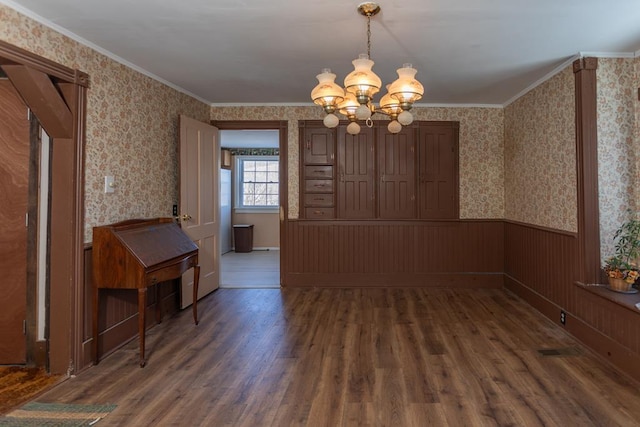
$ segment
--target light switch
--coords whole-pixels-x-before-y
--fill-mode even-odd
[[[115,190],[115,186],[114,177],[112,176],[105,176],[104,188],[104,192],[107,193],[113,193]]]

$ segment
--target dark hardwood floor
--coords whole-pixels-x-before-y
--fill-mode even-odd
[[[199,303],[200,325],[194,326],[188,309],[148,331],[147,339],[148,366],[138,367],[137,340],[106,358],[100,364],[59,385],[38,399],[43,402],[117,404],[118,408],[100,422],[100,426],[128,425],[191,426],[506,426],[637,426],[640,422],[640,390],[638,385],[592,354],[563,331],[512,294],[502,290],[393,289],[221,289]],[[539,349],[560,349],[560,356],[542,356]]]

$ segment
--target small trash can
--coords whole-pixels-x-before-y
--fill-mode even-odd
[[[237,224],[233,226],[234,232],[235,252],[251,252],[253,247],[253,224]]]

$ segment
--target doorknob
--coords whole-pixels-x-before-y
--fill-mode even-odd
[[[187,214],[183,214],[182,217],[182,221],[184,222],[189,221],[193,218],[191,216]]]

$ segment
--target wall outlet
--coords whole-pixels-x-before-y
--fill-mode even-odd
[[[172,210],[172,214],[173,216],[177,216],[178,214],[178,205],[176,204],[174,204]]]
[[[563,311],[561,311],[560,316],[560,320],[561,324],[565,325],[566,323],[566,313]]]

